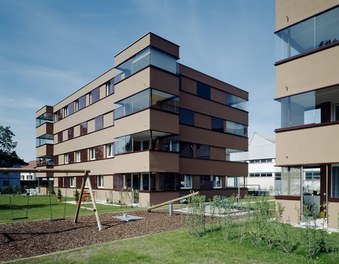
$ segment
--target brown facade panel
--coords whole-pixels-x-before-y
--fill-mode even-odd
[[[179,78],[178,76],[164,71],[153,67],[150,67],[150,85],[151,87],[174,95],[179,95]]]
[[[180,74],[189,78],[193,79],[211,86],[226,92],[228,92],[248,100],[248,92],[247,92],[236,87],[216,79],[212,77],[207,75],[188,67],[181,64],[179,64],[179,70]]]
[[[185,174],[208,175],[232,176],[247,177],[248,173],[248,168],[247,163],[231,162],[220,161],[206,160],[196,159],[180,158],[180,173]]]
[[[194,116],[195,120],[194,119],[195,123],[195,126],[207,129],[209,129],[210,131],[211,127],[211,117],[206,115],[202,115],[197,113],[195,113],[195,118]]]
[[[180,76],[180,85],[181,85],[180,89],[183,91],[196,95],[197,91],[197,82],[189,78],[183,77],[185,76]]]
[[[227,107],[226,105],[219,104],[212,101],[189,94],[182,92],[180,96],[180,106],[183,108],[189,109],[193,111],[211,116],[216,117],[222,118],[226,120],[232,121],[246,125],[248,125],[248,113],[231,107]]]
[[[151,109],[150,112],[150,129],[156,131],[167,132],[175,134],[179,134],[179,117],[177,114],[169,113],[153,109]],[[163,121],[166,120],[166,122]]]
[[[204,144],[225,148],[230,148],[242,150],[246,151],[248,148],[248,138],[222,133],[194,127],[184,125],[180,125],[180,140],[188,142]]]

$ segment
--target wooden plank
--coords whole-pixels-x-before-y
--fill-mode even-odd
[[[84,191],[85,184],[86,180],[88,177],[88,172],[86,172],[82,179],[82,183],[80,191],[78,203],[76,208],[76,212],[75,216],[74,223],[77,223],[78,221],[79,212],[80,212],[81,203]]]
[[[88,182],[88,186],[92,201],[93,208],[94,210],[97,223],[99,231],[103,230],[102,229],[102,227],[101,223],[97,209],[95,200],[92,187],[91,181],[90,177],[87,178],[89,178]]]
[[[151,210],[161,207],[165,205],[166,205],[182,200],[199,194],[199,190],[198,192],[195,192],[181,197],[177,198],[161,203],[157,205],[152,206],[147,209],[148,212],[151,212]]]

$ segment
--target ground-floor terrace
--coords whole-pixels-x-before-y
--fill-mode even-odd
[[[91,183],[96,200],[105,201],[114,204],[138,204],[143,207],[153,205],[186,195],[193,191],[199,191],[201,195],[205,195],[207,199],[211,199],[214,195],[225,196],[236,196],[240,195],[242,197],[247,194],[247,189],[240,185],[239,177],[232,177],[212,175],[186,175],[175,173],[149,172],[134,173],[107,175],[100,175],[90,176]],[[61,190],[64,196],[72,196],[75,191],[81,188],[82,177],[60,177],[55,182],[55,187]],[[89,184],[85,183],[85,192]]]
[[[281,173],[280,192],[276,197],[276,202],[283,206],[283,212],[282,217],[284,221],[294,223],[299,223],[307,220],[311,218],[325,218],[329,227],[334,228],[339,228],[339,164],[317,164],[319,165],[296,166],[282,167]]]

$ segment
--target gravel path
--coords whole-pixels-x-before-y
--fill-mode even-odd
[[[100,215],[100,219],[102,223],[103,230],[99,232],[97,226],[94,216],[80,216],[77,224],[73,224],[73,218],[69,218],[65,220],[55,221],[43,220],[45,221],[36,221],[5,224],[0,225],[0,262],[34,256],[85,246],[103,242],[123,239],[177,229],[183,227],[183,216],[179,214],[169,216],[167,211],[155,211],[151,213],[143,211],[134,211],[127,214],[144,217],[143,220],[124,222],[111,217],[115,215],[122,215],[122,213],[118,214],[108,214]]]

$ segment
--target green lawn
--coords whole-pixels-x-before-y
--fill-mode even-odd
[[[210,263],[239,263],[243,264],[250,263],[256,263],[260,264],[271,263],[275,264],[327,263],[339,263],[339,254],[329,254],[312,261],[302,256],[294,254],[287,254],[273,250],[269,250],[263,247],[257,247],[235,241],[225,241],[220,233],[211,233],[205,236],[201,237],[190,236],[187,230],[176,231],[168,232],[137,238],[120,241],[116,241],[53,254],[46,256],[36,257],[15,262],[16,263]]]
[[[63,203],[66,201],[73,201],[72,197],[64,198],[62,203],[57,202],[56,196],[29,196],[17,194],[17,195],[0,194],[0,223],[6,223],[16,221],[36,220],[61,218],[66,217],[74,217],[76,209],[76,204]],[[135,208],[128,207],[97,204],[98,213],[105,213],[127,211]],[[93,215],[92,211],[80,209],[80,215]],[[85,207],[92,207],[92,204],[86,204]],[[24,219],[27,213],[28,218]],[[16,220],[11,219],[16,218]]]

